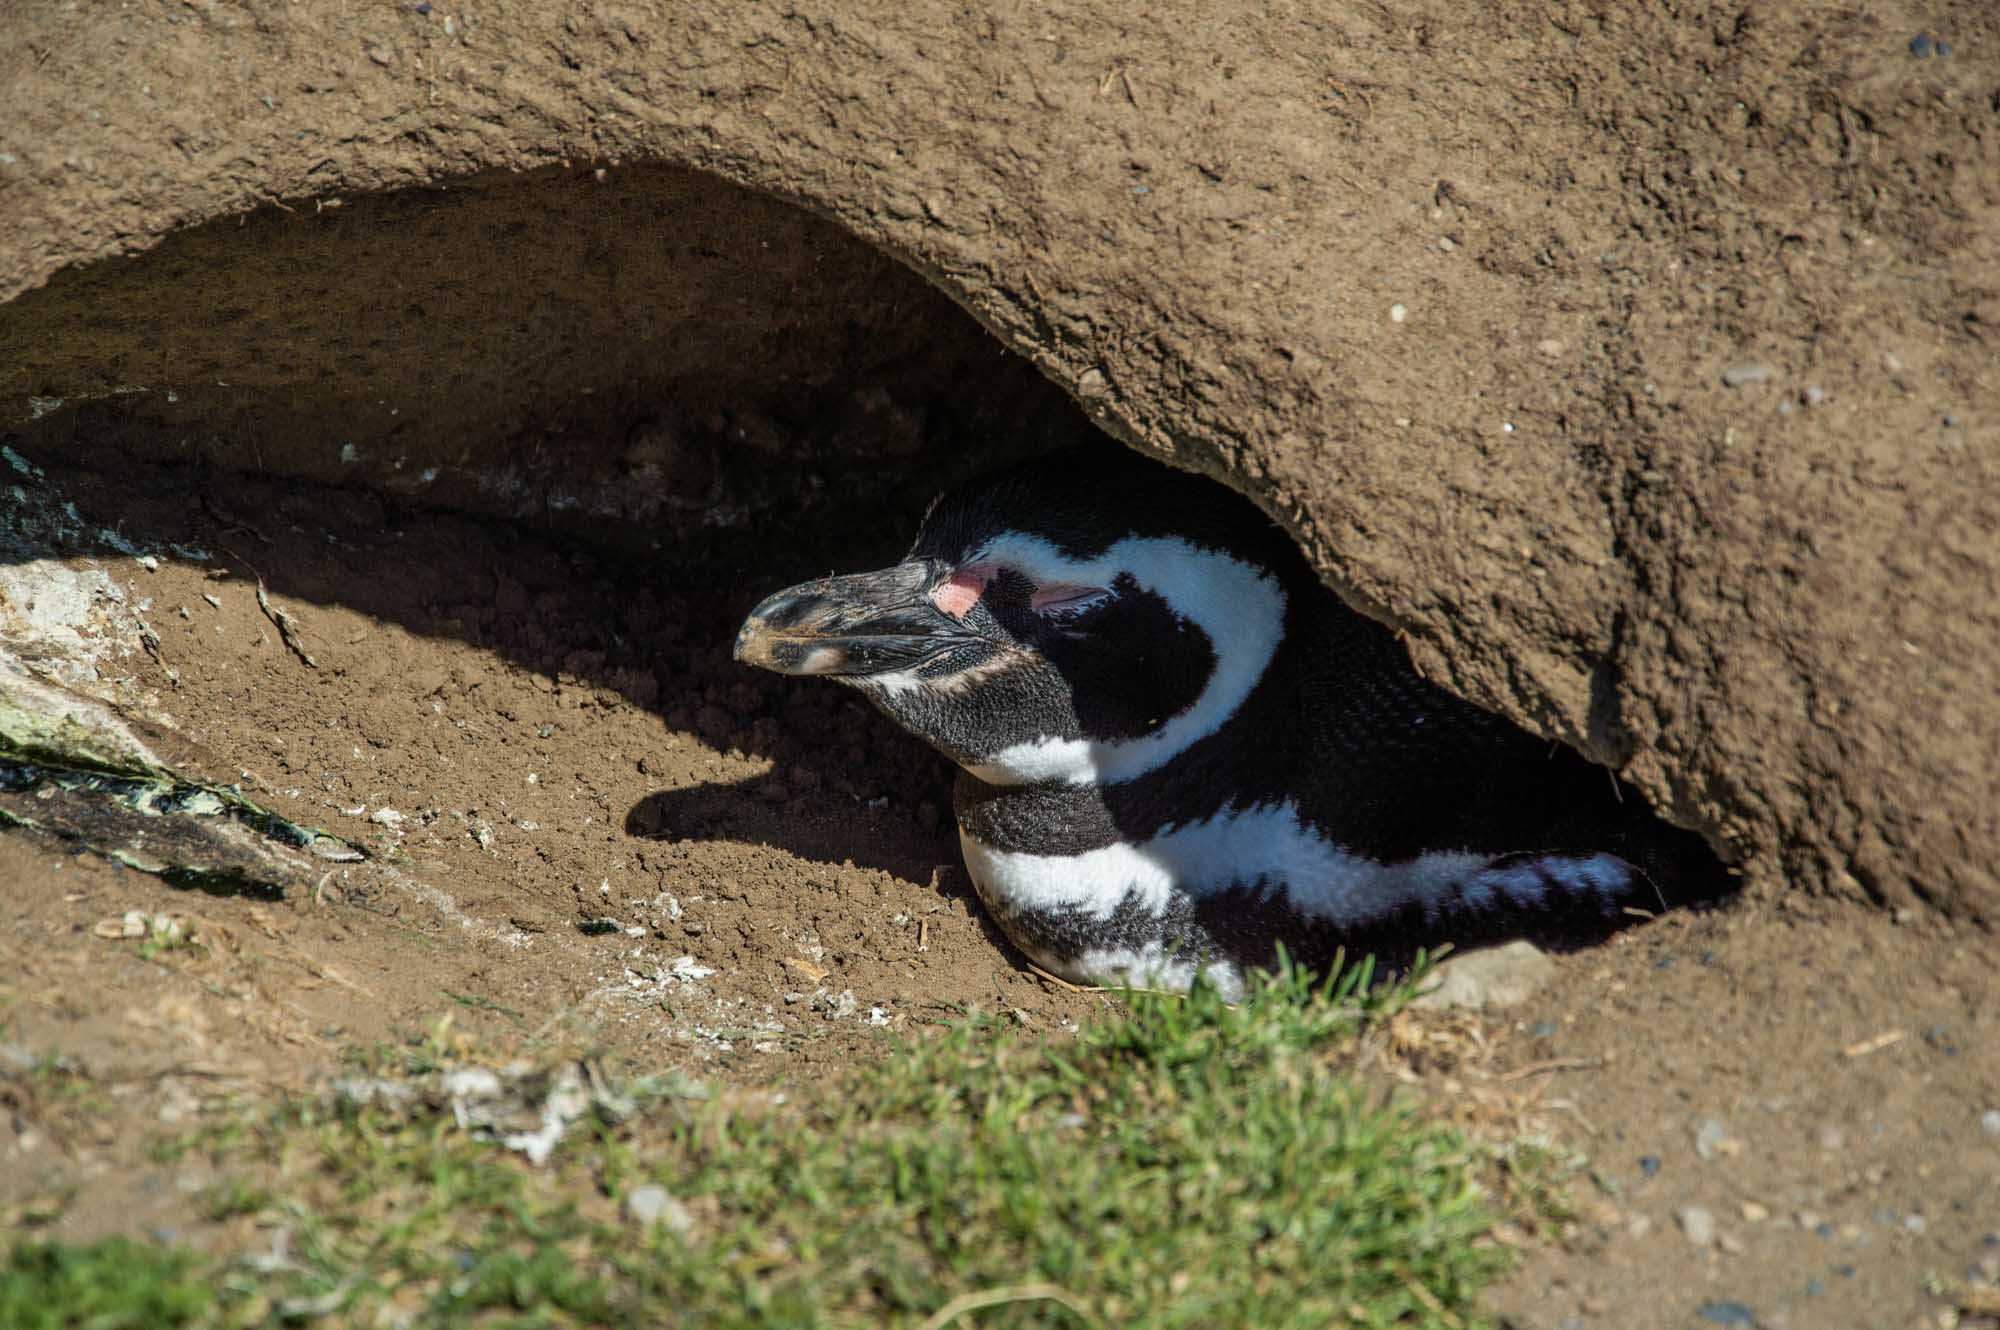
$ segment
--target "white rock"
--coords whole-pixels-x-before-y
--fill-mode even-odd
[[[1687,1206],[1676,1212],[1676,1219],[1690,1244],[1699,1248],[1707,1248],[1716,1241],[1716,1226],[1712,1214],[1705,1208],[1698,1206]]]
[[[1529,942],[1517,941],[1501,947],[1482,950],[1451,958],[1440,967],[1438,986],[1417,999],[1412,1005],[1425,1009],[1453,1009],[1504,1008],[1525,1002],[1550,983],[1558,972],[1554,959]]]
[[[624,1204],[628,1216],[636,1223],[643,1225],[662,1224],[676,1234],[687,1234],[694,1226],[693,1218],[684,1205],[662,1186],[655,1184],[642,1184],[627,1193]]]

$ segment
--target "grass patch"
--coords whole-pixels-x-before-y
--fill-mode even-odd
[[[266,1228],[272,1254],[215,1269],[201,1323],[388,1322],[421,1326],[667,1324],[725,1327],[1181,1327],[1468,1326],[1476,1292],[1506,1264],[1505,1251],[1479,1240],[1492,1221],[1475,1182],[1477,1154],[1455,1134],[1365,1090],[1347,1071],[1359,1033],[1405,990],[1370,996],[1350,982],[1332,991],[1286,973],[1234,1008],[1203,992],[1185,1000],[1135,993],[1126,1011],[1062,1042],[975,1015],[844,1076],[782,1096],[702,1096],[667,1088],[581,1121],[543,1169],[460,1127],[451,1107],[404,1101],[340,1109],[319,1101],[292,1103],[234,1134],[209,1134],[199,1146],[231,1172],[256,1176],[216,1190],[211,1207]]]
[[[13,1330],[67,1330],[85,1326],[93,1330],[169,1330],[210,1324],[217,1310],[214,1296],[201,1280],[195,1257],[114,1237],[89,1246],[34,1242],[15,1245],[0,1268],[0,1325]]]

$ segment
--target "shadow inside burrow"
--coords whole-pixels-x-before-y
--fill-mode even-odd
[[[820,218],[760,194],[684,170],[550,170],[349,199],[340,208],[276,208],[178,232],[137,258],[70,269],[0,309],[0,422],[19,505],[0,504],[0,566],[58,553],[115,561],[201,550],[217,583],[262,587],[278,605],[338,607],[423,638],[464,640],[564,697],[615,694],[706,749],[770,762],[767,776],[650,796],[627,820],[635,837],[753,840],[925,881],[938,861],[955,862],[938,759],[846,698],[736,666],[728,654],[740,618],[770,587],[902,552],[926,503],[958,477],[1097,435],[1070,398],[910,268]],[[381,690],[433,697],[483,686],[477,680],[410,678],[321,643],[328,672],[371,672]],[[163,632],[157,663],[171,669],[174,635]]]
[[[876,868],[920,884],[960,862],[949,807],[952,766],[843,689],[738,666],[729,651],[744,614],[769,591],[829,572],[884,566],[902,555],[929,500],[953,481],[1025,456],[1103,437],[1068,397],[917,274],[817,217],[685,171],[547,172],[516,181],[373,196],[324,213],[266,213],[178,233],[139,259],[69,271],[0,310],[0,406],[22,490],[59,498],[56,517],[12,545],[0,521],[0,564],[43,549],[108,558],[206,550],[211,577],[307,606],[341,607],[419,637],[457,639],[491,654],[565,702],[614,695],[709,751],[768,763],[767,771],[654,789],[623,812],[619,832],[646,843],[734,841],[772,846],[811,861]],[[386,634],[376,660],[365,636],[323,652],[329,672],[367,673],[372,687],[411,703],[493,687],[491,679],[409,677]],[[648,753],[612,744],[600,760],[644,767]],[[534,752],[535,725],[495,737]]]

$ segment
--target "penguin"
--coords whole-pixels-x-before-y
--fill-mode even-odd
[[[1299,550],[1253,503],[1208,480],[1111,445],[1048,454],[948,492],[930,506],[907,558],[886,570],[822,578],[772,594],[748,613],[733,647],[736,660],[789,675],[824,675],[850,687],[958,765],[953,801],[966,871],[992,920],[1031,962],[1072,983],[1185,991],[1198,981],[1240,999],[1251,972],[1290,959],[1318,971],[1371,954],[1387,974],[1448,943],[1462,949],[1525,936],[1546,944],[1595,942],[1634,916],[1721,894],[1721,867],[1698,836],[1660,822],[1608,772],[1425,681],[1387,628],[1352,609],[1316,577]]]

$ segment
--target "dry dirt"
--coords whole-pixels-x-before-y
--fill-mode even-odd
[[[239,486],[204,503],[200,471],[136,468],[118,477],[54,472],[42,479],[94,527],[109,514],[136,549],[205,551],[205,562],[168,554],[153,571],[84,537],[68,564],[104,569],[160,641],[156,656],[106,623],[103,688],[236,759],[227,777],[280,813],[370,847],[373,861],[328,869],[280,899],[202,894],[20,832],[0,836],[10,915],[0,941],[8,1047],[78,1059],[100,1089],[82,1105],[46,1100],[14,1081],[0,1214],[48,1218],[66,1235],[149,1230],[199,1244],[219,1237],[198,1215],[201,1164],[154,1164],[147,1142],[222,1099],[315,1085],[356,1049],[423,1036],[448,1020],[492,1058],[581,1042],[726,1082],[800,1085],[965,1006],[1004,1011],[1057,1039],[1109,1000],[1056,987],[1026,970],[967,896],[947,812],[945,765],[839,690],[734,666],[727,651],[740,612],[789,571],[674,562],[643,571],[520,527],[405,509],[292,482]],[[1478,1131],[1540,1130],[1590,1158],[1576,1221],[1550,1242],[1534,1241],[1494,1307],[1521,1327],[1697,1325],[1700,1307],[1743,1303],[1767,1326],[1939,1326],[1925,1276],[1961,1277],[2000,1262],[2000,1136],[1980,1124],[2000,1102],[2000,1015],[1980,941],[1933,917],[1792,896],[1781,905],[1668,918],[1561,961],[1554,987],[1504,1015],[1409,1017],[1393,1074]],[[182,918],[202,945],[155,952],[92,930],[133,910]],[[302,626],[307,667],[256,606],[255,576]],[[1707,1209],[1718,1236],[1698,1247],[1680,1229],[1688,1206]]]

